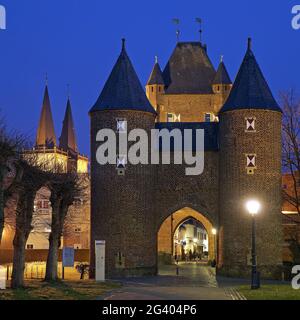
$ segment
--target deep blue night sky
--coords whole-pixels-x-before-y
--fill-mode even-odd
[[[208,1],[192,0],[154,0],[150,1],[136,0],[118,0],[112,1],[89,0],[0,0],[0,4],[5,5],[7,12],[7,31],[0,31],[0,108],[10,128],[15,128],[34,138],[40,113],[46,71],[49,77],[49,87],[57,137],[60,133],[67,97],[67,84],[70,83],[72,104],[80,151],[89,154],[89,124],[88,111],[96,100],[120,51],[122,37],[127,38],[127,50],[144,85],[153,65],[155,55],[159,56],[160,63],[163,68],[176,43],[175,28],[171,21],[175,16],[181,19],[181,41],[197,40],[199,36],[194,17],[201,17],[204,21],[204,32],[203,37],[208,46],[208,54],[216,67],[218,63],[220,54],[224,55],[225,62],[232,78],[234,78],[244,55],[248,36],[253,37],[253,49],[274,94],[278,96],[279,91],[291,88],[300,89],[300,31],[293,30],[291,26],[291,9],[293,5],[300,4],[300,0],[263,0],[212,0]]]

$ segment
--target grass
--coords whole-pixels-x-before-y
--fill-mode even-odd
[[[65,281],[51,282],[49,283],[36,280],[25,281],[25,288],[13,290],[12,289],[8,289],[0,292],[0,300],[94,300],[100,297],[111,290],[119,288],[120,284],[108,282],[104,283],[97,283],[94,281],[87,280],[77,281]]]
[[[264,285],[260,288],[262,289],[255,290],[251,290],[249,286],[241,286],[237,288],[238,291],[245,296],[247,300],[300,300],[300,290],[297,290],[293,289],[291,285]]]

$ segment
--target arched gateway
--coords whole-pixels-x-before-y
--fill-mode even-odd
[[[158,231],[158,263],[172,263],[175,259],[179,261],[181,260],[185,260],[185,255],[189,256],[189,251],[201,258],[207,250],[207,259],[211,262],[217,258],[216,241],[216,236],[213,231],[214,231],[216,224],[215,225],[206,217],[197,211],[189,207],[185,207],[173,213],[167,218],[164,221],[161,225]],[[182,232],[181,228],[187,229],[185,227],[191,227],[190,230]],[[204,241],[205,240],[205,247],[203,247]],[[205,231],[203,234],[200,230]],[[199,229],[198,235],[197,233],[197,229]],[[205,239],[202,238],[205,234]]]
[[[249,261],[251,250],[251,219],[245,211],[244,204],[246,200],[253,197],[261,201],[263,209],[258,221],[257,239],[258,243],[258,266],[264,277],[277,277],[281,261],[281,111],[273,97],[254,56],[249,42],[248,49],[232,90],[230,79],[222,61],[216,73],[207,55],[206,47],[199,43],[178,43],[172,56],[163,74],[156,63],[147,86],[147,93],[152,105],[147,98],[126,52],[124,42],[120,56],[98,100],[90,112],[91,124],[91,269],[93,275],[95,263],[95,240],[106,240],[106,272],[109,277],[120,276],[156,274],[158,265],[159,235],[161,228],[166,228],[171,215],[180,222],[189,217],[204,221],[211,237],[212,226],[218,230],[218,250],[217,269],[219,273],[232,276],[245,276],[250,272]],[[186,175],[186,165],[139,164],[123,163],[121,150],[117,150],[118,164],[99,165],[97,153],[102,143],[98,135],[100,129],[112,129],[118,136],[137,128],[145,130],[150,138],[152,129],[180,130],[184,134],[184,129],[196,130],[203,129],[205,133],[204,171],[201,175],[191,176]],[[123,126],[126,120],[127,128]]]

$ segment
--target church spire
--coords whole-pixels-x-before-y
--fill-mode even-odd
[[[55,147],[56,147],[56,138],[52,114],[50,101],[48,89],[48,85],[46,83],[43,102],[41,114],[37,134],[36,143],[36,147],[39,148],[46,148],[51,149]]]
[[[59,145],[60,149],[61,149],[67,152],[68,151],[78,152],[77,142],[76,137],[72,112],[70,98],[68,97],[67,105],[64,118],[62,132],[59,140],[60,144]]]

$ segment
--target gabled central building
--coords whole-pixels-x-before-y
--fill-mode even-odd
[[[217,116],[221,108],[229,94],[232,84],[224,63],[222,57],[219,67],[216,71],[207,54],[207,47],[199,42],[179,42],[171,56],[163,72],[162,72],[157,59],[154,66],[146,87],[146,93],[149,100],[157,112],[158,116],[157,121],[164,122],[212,122],[217,121]]]

